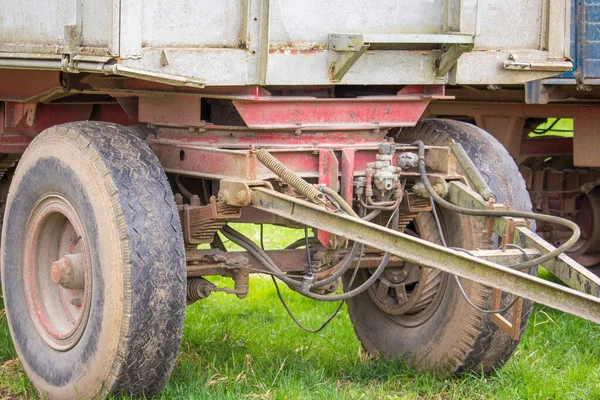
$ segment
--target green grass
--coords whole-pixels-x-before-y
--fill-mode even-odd
[[[182,349],[173,375],[161,398],[234,399],[562,399],[600,399],[600,326],[544,307],[536,306],[525,335],[515,354],[502,369],[486,376],[471,374],[456,378],[436,378],[430,374],[416,372],[400,361],[389,361],[367,357],[356,338],[347,314],[342,312],[324,331],[315,335],[303,332],[292,323],[279,302],[269,277],[251,277],[249,296],[243,300],[219,292],[187,308]],[[336,305],[316,302],[304,298],[286,289],[284,294],[291,307],[306,325],[317,327],[334,310]],[[33,395],[32,391],[20,369],[16,368],[0,368],[0,397],[9,391],[14,394]],[[302,236],[301,232],[267,227],[266,247],[273,247],[289,243]],[[14,355],[4,320],[0,327],[0,361],[14,359]],[[243,232],[258,240],[258,228],[249,227]]]
[[[557,118],[548,118],[545,122],[537,126],[535,130],[542,131],[549,129],[546,133],[540,133],[536,134],[532,132],[528,135],[529,137],[550,136],[573,137],[573,118],[560,118],[557,122]]]

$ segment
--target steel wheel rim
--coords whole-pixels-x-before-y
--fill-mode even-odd
[[[89,242],[81,219],[71,202],[59,194],[52,194],[41,199],[34,208],[26,225],[23,261],[23,279],[26,301],[29,314],[41,338],[52,348],[58,351],[67,351],[77,344],[85,331],[91,307],[92,281]]]
[[[441,302],[447,283],[447,274],[430,268],[426,268],[405,262],[404,267],[391,269],[392,275],[386,270],[377,281],[366,290],[370,297],[378,308],[387,314],[389,318],[399,325],[413,327],[423,324],[433,316]],[[404,272],[405,279],[392,281],[393,272]],[[413,222],[417,232],[406,231],[406,233],[419,237],[419,225],[416,218]],[[368,270],[362,270],[364,280],[368,279],[372,272]],[[406,283],[410,284],[410,289],[400,289]],[[417,280],[414,279],[416,270],[419,271]],[[402,294],[398,296],[398,288]],[[382,285],[385,292],[383,294]]]

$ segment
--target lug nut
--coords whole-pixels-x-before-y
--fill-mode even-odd
[[[81,298],[77,297],[70,300],[70,303],[76,307],[81,307],[82,303],[82,302]]]

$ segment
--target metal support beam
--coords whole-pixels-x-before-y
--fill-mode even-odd
[[[324,229],[330,232],[347,238],[388,252],[414,264],[435,268],[479,283],[486,286],[501,288],[503,291],[532,300],[536,302],[580,317],[600,324],[600,299],[496,264],[459,252],[374,224],[358,219],[330,212],[322,207],[263,188],[254,188],[252,198],[253,206],[283,217],[320,229]]]
[[[438,69],[436,73],[437,77],[442,77],[446,75],[456,64],[458,60],[463,53],[468,52],[472,50],[474,46],[473,44],[451,44],[445,51],[440,58],[439,63]]]
[[[362,44],[357,50],[344,52],[341,56],[337,61],[331,63],[330,70],[330,77],[332,81],[337,82],[341,80],[342,78],[355,63],[364,53],[369,47],[369,44]]]

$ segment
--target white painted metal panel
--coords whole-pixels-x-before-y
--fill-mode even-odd
[[[69,0],[25,0],[21,1],[9,0],[0,0],[0,43],[5,44],[23,45],[27,44],[44,45],[54,48],[65,44],[64,25],[68,23]]]
[[[37,54],[44,53],[57,53],[80,52],[86,54],[102,55],[107,54],[115,28],[112,23],[113,10],[112,6],[113,0],[26,0],[22,1],[6,0],[0,0],[0,51],[29,51]],[[71,26],[71,36],[68,32],[67,26]],[[69,36],[73,46],[69,47]]]
[[[495,84],[518,83],[554,75],[552,71],[507,70],[504,65],[508,59],[523,63],[534,62],[544,67],[568,55],[568,14],[561,15],[561,10],[569,10],[569,0],[225,0],[26,0],[20,1],[0,0],[0,65],[15,67],[20,59],[39,58],[41,53],[80,55],[113,55],[113,60],[89,60],[100,63],[109,62],[140,70],[139,75],[151,80],[153,74],[188,79],[208,85],[245,85],[414,84]],[[329,47],[329,34],[359,34],[373,42],[338,81],[332,81],[330,66],[349,54]],[[435,37],[474,37],[474,49],[461,55],[455,67],[452,58],[444,76],[436,76],[440,59],[453,43],[435,42]],[[65,34],[68,23],[75,27],[77,43],[68,47]],[[87,71],[111,71],[111,65],[86,65]],[[409,41],[409,37],[432,37],[431,43]],[[62,66],[67,72],[77,72],[73,65]],[[383,41],[383,36],[397,38],[398,42]]]
[[[148,47],[198,47],[231,48],[238,47],[242,39],[243,1],[239,0],[176,0],[170,1],[150,0],[143,2],[143,46]]]
[[[520,49],[541,50],[541,32],[543,13],[545,0],[478,0],[482,2],[479,8],[480,16],[482,22],[480,35],[476,39],[476,49],[495,50],[515,50]]]
[[[356,0],[271,0],[269,31],[269,36],[272,47],[280,47],[287,44],[291,47],[316,47],[327,44],[328,34],[333,33],[368,33],[383,34],[400,33],[404,34],[415,33],[440,33],[442,24],[443,12],[443,0],[376,0],[372,1]]]
[[[113,28],[112,23],[112,13],[111,6],[112,0],[87,0],[81,3],[80,8],[81,45],[85,47],[108,48],[111,34]]]

